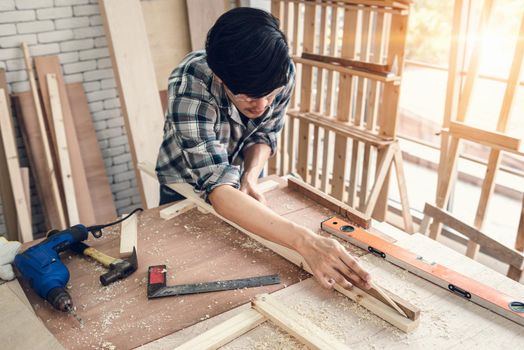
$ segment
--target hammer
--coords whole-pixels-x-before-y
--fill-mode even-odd
[[[122,279],[128,276],[137,270],[138,266],[136,250],[135,247],[131,256],[125,260],[111,257],[81,242],[79,242],[70,247],[72,250],[90,257],[97,261],[110,270],[99,277],[102,285],[106,286],[120,279]]]

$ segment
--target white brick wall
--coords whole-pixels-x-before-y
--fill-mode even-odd
[[[82,82],[85,90],[102,154],[118,213],[128,212],[140,205],[140,197],[138,193],[126,134],[106,39],[97,0],[0,0],[0,67],[6,69],[8,82],[12,92],[27,91],[29,87],[20,45],[21,41],[27,41],[32,56],[45,55],[59,55],[65,82]],[[41,206],[32,180],[32,203],[34,228],[35,232],[42,232],[46,230]],[[27,157],[20,138],[18,136],[19,150],[22,166],[28,166]],[[0,202],[0,235],[6,234],[2,206]]]

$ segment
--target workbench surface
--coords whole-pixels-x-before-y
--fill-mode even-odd
[[[203,214],[194,209],[168,221],[159,218],[156,208],[140,213],[138,237],[139,270],[127,279],[104,288],[100,285],[97,277],[106,270],[84,257],[63,255],[71,273],[70,290],[79,314],[87,322],[82,329],[71,317],[53,310],[24,285],[24,290],[37,314],[62,344],[69,349],[101,348],[124,349],[144,345],[143,349],[168,349],[180,344],[248,307],[247,302],[256,294],[278,291],[274,294],[288,306],[352,348],[448,348],[457,345],[482,348],[518,348],[524,343],[524,328],[475,304],[464,300],[439,287],[349,244],[345,244],[352,253],[359,256],[379,284],[421,308],[421,321],[417,330],[410,334],[405,334],[338,293],[324,290],[307,274],[210,214]],[[383,224],[374,226],[392,237],[402,246],[507,293],[524,299],[524,286],[459,254],[424,236],[406,234]],[[171,297],[148,301],[146,297],[146,267],[157,264],[168,264],[168,285],[237,278],[279,273],[283,283],[279,285],[190,296]],[[332,212],[286,187],[266,193],[267,204],[276,212],[317,232],[321,221],[333,216]],[[293,339],[267,322],[225,346],[231,349],[300,347]],[[105,231],[102,239],[90,239],[89,244],[110,255],[117,256],[119,240],[119,227]]]

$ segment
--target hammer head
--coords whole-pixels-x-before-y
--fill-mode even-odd
[[[133,249],[133,253],[129,258],[125,259],[116,259],[109,267],[109,271],[99,277],[102,285],[106,286],[118,280],[125,278],[137,270],[138,266],[137,256],[135,247]]]

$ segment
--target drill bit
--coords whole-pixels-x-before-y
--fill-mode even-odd
[[[79,316],[71,305],[67,305],[66,308],[67,312],[75,318],[79,323],[82,328],[84,324],[84,323],[82,318]]]

